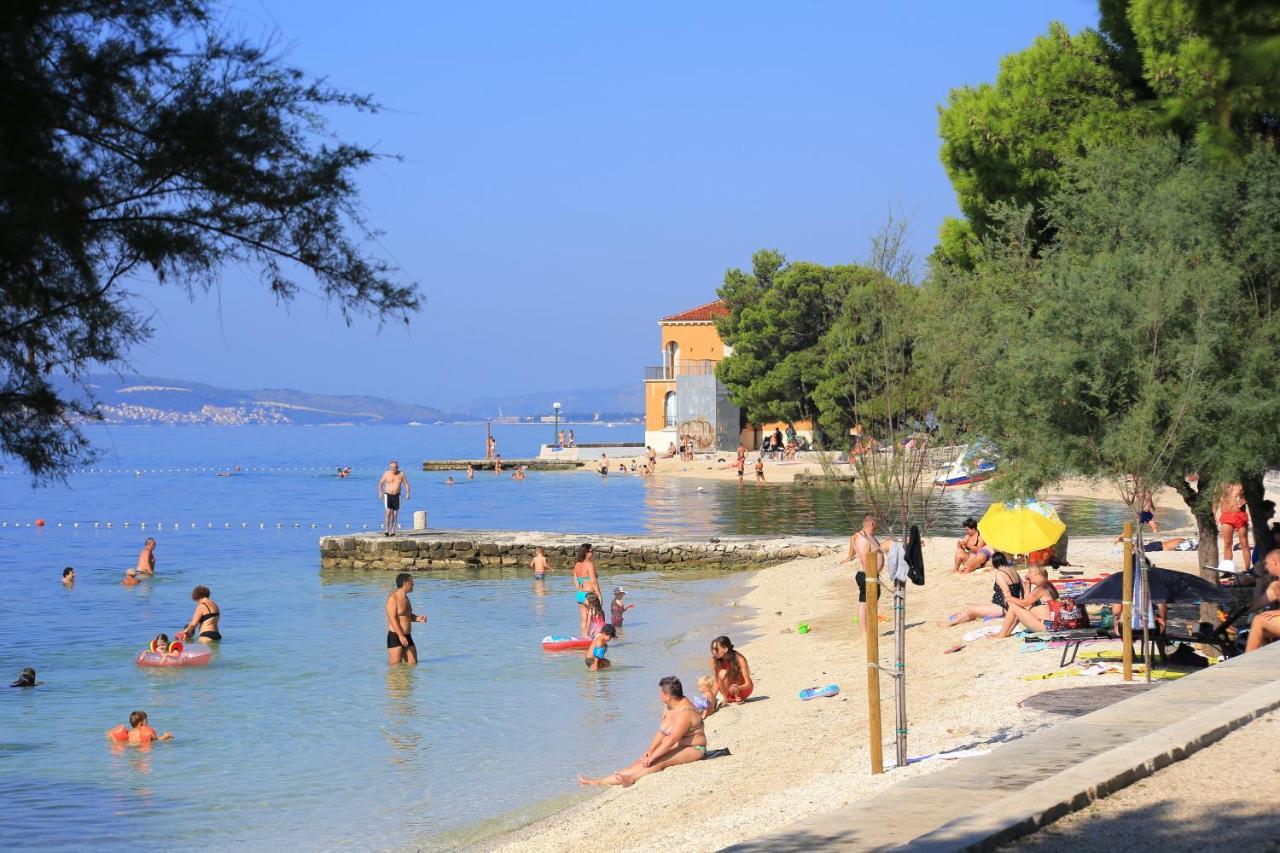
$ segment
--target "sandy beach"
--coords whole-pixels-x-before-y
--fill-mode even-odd
[[[749,638],[733,638],[749,661],[757,686],[752,701],[717,713],[706,721],[710,748],[729,747],[731,756],[671,769],[643,779],[630,789],[607,789],[570,808],[485,844],[485,850],[574,851],[610,838],[612,845],[634,850],[713,850],[780,828],[804,816],[834,809],[947,763],[943,760],[924,761],[877,776],[870,775],[866,723],[866,673],[863,637],[852,620],[857,599],[852,566],[830,557],[798,560],[756,572],[740,605],[752,608]],[[1119,674],[1028,680],[1024,677],[1058,672],[1059,650],[1028,651],[1021,639],[963,641],[963,635],[983,623],[945,629],[934,624],[964,604],[990,601],[993,577],[990,569],[967,576],[951,573],[954,539],[936,536],[926,543],[927,584],[907,587],[907,697],[910,758],[951,750],[990,746],[1060,721],[1056,715],[1020,705],[1026,698],[1047,690],[1121,683]],[[1119,570],[1121,560],[1111,536],[1072,538],[1070,562],[1090,575]],[[881,677],[886,763],[892,763],[893,681]],[[1196,571],[1196,553],[1166,552],[1157,561],[1162,567]],[[839,697],[800,702],[800,689],[833,683],[842,686]],[[890,661],[893,641],[889,623],[881,624],[881,661]],[[1073,483],[1065,489],[1103,498],[1096,484]],[[585,766],[588,775],[602,775],[616,768]],[[690,686],[701,673],[678,673]],[[884,596],[879,612],[891,613],[890,597]],[[1118,642],[1093,646],[1092,650],[1119,649]],[[795,632],[801,621],[812,626],[808,635]],[[647,744],[636,743],[637,757]]]

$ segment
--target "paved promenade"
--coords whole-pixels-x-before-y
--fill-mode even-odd
[[[903,782],[872,798],[794,825],[785,830],[728,849],[733,851],[868,850],[906,849],[931,852],[992,850],[1192,754],[1280,706],[1280,643],[1263,650],[1219,664],[1086,715],[1001,746],[985,756],[961,760],[944,770]]]

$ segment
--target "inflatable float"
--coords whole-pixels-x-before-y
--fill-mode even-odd
[[[823,697],[832,697],[838,695],[840,691],[838,685],[832,684],[824,687],[814,687],[805,689],[799,692],[799,696],[801,700],[806,701],[816,698]]]
[[[210,649],[204,646],[198,646],[191,648],[186,648],[180,643],[171,643],[167,652],[163,652],[156,649],[152,647],[139,652],[135,659],[137,665],[150,667],[195,666],[207,665],[211,660],[212,654]]]
[[[586,637],[553,635],[542,638],[542,646],[545,651],[559,651],[585,649],[591,645],[592,640]]]

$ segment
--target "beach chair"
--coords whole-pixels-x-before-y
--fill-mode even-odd
[[[1066,630],[1048,631],[1024,635],[1024,642],[1032,642],[1063,643],[1060,661],[1060,668],[1068,666],[1075,662],[1082,644],[1100,640],[1113,640],[1117,638],[1109,628],[1080,628]]]
[[[1197,644],[1207,646],[1218,651],[1221,657],[1229,658],[1237,656],[1242,653],[1236,641],[1229,636],[1229,631],[1241,617],[1249,611],[1251,604],[1245,603],[1230,611],[1221,624],[1211,630],[1208,629],[1208,623],[1202,623],[1198,630],[1188,635],[1179,635],[1166,632],[1153,635],[1153,641],[1161,657],[1162,663],[1168,659],[1167,646],[1174,643]]]

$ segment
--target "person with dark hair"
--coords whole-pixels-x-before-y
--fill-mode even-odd
[[[599,632],[593,639],[584,662],[589,670],[594,671],[608,667],[612,664],[606,657],[609,641],[616,638],[616,630],[613,624],[604,624]]]
[[[123,724],[106,732],[106,736],[112,741],[123,744],[144,746],[156,741],[167,741],[173,738],[172,731],[159,734],[148,724],[148,715],[143,711],[133,711],[129,717],[129,726],[127,730]]]
[[[32,668],[28,667],[23,669],[20,674],[18,679],[11,683],[9,687],[33,687],[37,685],[36,676],[36,671]]]
[[[750,696],[754,688],[747,661],[743,655],[735,649],[730,639],[722,635],[711,642],[712,658],[711,662],[712,676],[715,680],[717,691],[723,696],[725,703],[736,704],[741,703]]]
[[[869,512],[864,515],[861,528],[850,537],[847,553],[841,564],[857,560],[863,568],[855,574],[855,582],[859,591],[857,621],[861,625],[866,618],[867,577],[879,579],[885,556],[892,542],[887,541],[882,544],[876,534],[877,519],[874,513]],[[878,615],[879,584],[876,588],[877,601],[871,605]]]
[[[997,552],[992,559],[992,565],[996,572],[991,602],[987,604],[968,605],[961,611],[949,616],[947,620],[937,623],[941,627],[948,627],[988,617],[1004,617],[1009,608],[1009,602],[1021,600],[1024,596],[1022,580],[1003,553]]]
[[[416,649],[411,633],[411,626],[414,622],[425,623],[428,618],[424,615],[415,615],[408,597],[414,586],[413,576],[405,571],[397,575],[395,579],[396,589],[389,595],[386,603],[388,664],[393,665],[403,662],[414,666],[418,661]]]
[[[1256,651],[1264,645],[1280,639],[1280,596],[1280,547],[1269,552],[1263,559],[1263,576],[1258,585],[1260,590],[1251,608],[1261,608],[1261,612],[1252,618],[1246,644],[1246,652]]]
[[[957,542],[953,568],[954,572],[970,572],[984,565],[990,557],[989,550],[977,528],[977,521],[971,517],[963,521],[964,534]],[[972,560],[973,566],[968,565]]]
[[[603,599],[593,558],[594,551],[591,543],[583,543],[577,550],[576,561],[572,571],[572,577],[575,587],[575,596],[579,607],[580,625],[579,636],[589,636],[588,632],[590,612],[587,606],[587,595],[593,592],[599,601]]]
[[[220,608],[210,597],[210,591],[208,587],[201,585],[194,588],[191,594],[191,599],[197,603],[191,621],[177,634],[178,640],[185,642],[194,632],[196,640],[206,643],[223,639],[219,629]]]
[[[631,765],[608,776],[592,779],[579,775],[579,784],[585,786],[605,786],[618,785],[628,788],[643,776],[662,771],[668,767],[697,761],[706,756],[707,744],[702,715],[684,695],[680,678],[668,675],[659,681],[659,697],[665,708],[657,732],[643,756]]]
[[[69,566],[64,568],[62,575],[62,584],[65,586],[70,587],[74,585],[75,577],[75,569]]]

